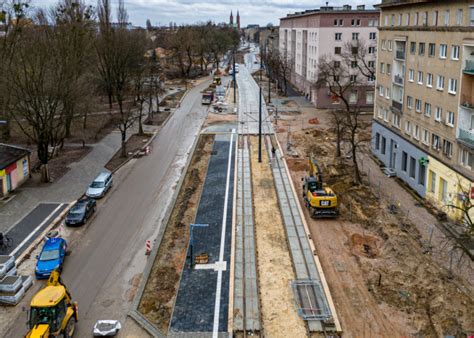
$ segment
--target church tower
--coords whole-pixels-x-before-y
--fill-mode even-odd
[[[233,24],[233,15],[232,10],[230,14],[230,18],[229,25],[232,26],[233,26],[234,22]]]
[[[237,24],[237,28],[240,32],[240,18],[239,11],[237,11],[237,15],[236,20]]]

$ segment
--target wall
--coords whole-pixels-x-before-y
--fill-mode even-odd
[[[374,120],[372,127],[372,151],[375,156],[385,164],[385,166],[395,169],[397,176],[405,182],[422,197],[425,197],[426,192],[427,170],[425,173],[425,177],[424,184],[419,184],[420,176],[420,165],[419,160],[422,158],[428,158],[427,154],[387,128],[381,124]],[[385,154],[382,153],[382,147],[379,147],[379,150],[376,149],[376,134],[379,133],[380,137],[379,145],[382,143],[382,137],[386,138]],[[415,178],[410,177],[410,159],[412,156],[415,160]],[[403,159],[402,155],[403,152],[407,153],[407,170],[403,171],[402,164]],[[393,153],[395,153],[395,162],[391,165],[390,161],[391,154],[393,160]],[[397,144],[397,148],[393,147],[393,151],[391,152],[391,144]]]
[[[16,162],[16,168],[9,173],[11,185],[11,191],[15,190],[18,187],[22,184],[28,179],[30,174],[29,169],[29,159],[27,155]],[[0,173],[2,180],[2,187],[3,195],[7,195],[10,191],[7,191],[7,170],[3,169]],[[26,162],[24,165],[24,160]]]
[[[428,180],[426,198],[439,208],[447,213],[449,217],[456,219],[462,218],[462,211],[454,208],[446,208],[446,205],[452,204],[460,207],[463,205],[459,194],[463,191],[469,192],[471,186],[474,186],[474,182],[469,181],[468,179],[458,174],[445,165],[441,162],[430,156],[429,158],[428,171]],[[446,200],[443,201],[442,196],[441,179],[444,179],[447,183],[447,187]],[[432,176],[434,172],[435,178],[434,187],[432,184]],[[470,215],[473,220],[474,218],[474,210],[470,210],[472,211]],[[474,204],[474,199],[470,201]]]

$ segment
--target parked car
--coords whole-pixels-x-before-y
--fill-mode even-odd
[[[96,211],[96,201],[92,198],[87,197],[77,201],[75,205],[71,208],[65,218],[65,224],[69,226],[82,224],[86,223],[88,218]]]
[[[102,198],[109,189],[111,188],[112,184],[112,175],[111,173],[107,171],[103,171],[96,177],[89,187],[86,192],[86,196],[88,197],[95,198]]]
[[[35,271],[36,278],[40,279],[44,279],[49,278],[51,272],[57,269],[62,270],[64,259],[66,255],[67,249],[67,241],[60,237],[55,237],[53,238],[48,238],[45,242],[42,249],[40,254],[36,257],[37,261]]]

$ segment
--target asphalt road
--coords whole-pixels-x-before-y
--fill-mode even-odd
[[[90,221],[87,231],[83,231],[81,240],[72,245],[72,252],[66,261],[62,278],[69,288],[73,298],[79,305],[79,317],[77,337],[90,336],[93,325],[97,319],[117,319],[124,323],[141,275],[146,263],[145,248],[145,240],[154,238],[158,230],[165,210],[171,201],[172,192],[175,187],[185,163],[189,152],[207,114],[207,106],[202,106],[200,91],[208,85],[208,81],[194,88],[187,94],[180,107],[161,130],[152,144],[152,153],[147,157],[131,161],[117,173],[114,179],[114,185],[112,189],[100,204],[95,218]],[[25,332],[24,320],[17,320],[6,334],[7,337],[21,337]]]

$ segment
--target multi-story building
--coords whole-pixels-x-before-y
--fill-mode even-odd
[[[450,205],[461,206],[464,199],[474,197],[474,46],[474,2],[467,0],[383,0],[377,7],[381,10],[378,43],[376,95],[372,133],[372,143],[373,153],[421,196],[430,200],[439,207]],[[444,208],[452,218],[461,217],[461,212],[454,208]]]
[[[279,27],[269,26],[260,29],[259,34],[259,40],[260,50],[273,53],[277,53],[279,50]]]
[[[280,20],[280,53],[286,56],[291,64],[291,83],[319,108],[338,108],[339,101],[333,100],[327,89],[316,87],[318,63],[319,58],[327,55],[336,59],[343,53],[346,45],[353,42],[364,43],[368,52],[366,56],[368,64],[375,64],[379,10],[365,9],[364,5],[357,6],[354,10],[349,4],[342,7],[335,7],[325,6],[318,9],[290,14]],[[351,99],[360,105],[369,108],[373,107],[374,99],[374,89],[375,79],[372,79],[365,84],[351,93]]]

